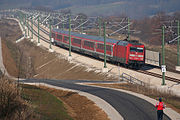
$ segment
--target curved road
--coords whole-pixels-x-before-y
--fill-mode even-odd
[[[157,119],[156,114],[156,110],[154,106],[146,101],[135,96],[122,92],[114,90],[104,88],[85,86],[74,83],[78,82],[76,83],[82,82],[86,82],[88,81],[62,80],[38,80],[33,79],[29,80],[25,80],[21,82],[31,82],[29,83],[35,82],[40,83],[38,82],[49,84],[55,86],[60,87],[77,90],[89,93],[98,97],[99,97],[107,102],[115,108],[121,115],[125,120],[155,120]],[[165,114],[164,119],[165,120],[170,120]],[[3,64],[1,59],[0,63],[2,63],[1,67]],[[0,48],[0,54],[1,52],[1,47]],[[0,42],[1,43],[1,39]],[[1,53],[0,55],[1,57]],[[92,82],[91,80],[90,82]],[[1,44],[0,45],[1,46]]]
[[[74,83],[85,82],[93,82],[91,81],[86,81],[68,80],[36,80],[30,79],[32,80],[25,80],[22,82],[27,82],[31,83],[35,82],[40,83],[38,82],[49,84],[55,86],[71,89],[77,90],[89,93],[98,97],[99,97],[107,102],[115,108],[121,115],[125,120],[155,120],[157,119],[156,115],[156,111],[155,106],[142,99],[132,95],[122,92],[114,90],[104,88],[85,86]],[[170,120],[170,118],[165,115],[163,120]]]

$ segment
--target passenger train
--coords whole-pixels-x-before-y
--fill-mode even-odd
[[[118,40],[106,38],[106,52],[107,60],[111,61],[112,62],[120,63],[126,66],[130,67],[134,67],[138,68],[144,65],[145,63],[145,49],[144,45],[136,41],[132,40],[131,41],[125,40]],[[102,37],[95,36],[83,34],[80,34],[75,32],[71,32],[71,44],[72,50],[74,50],[84,54],[87,54],[97,58],[101,58],[104,59],[104,38]],[[69,32],[58,29],[53,29],[51,33],[52,33],[51,36],[53,40],[53,44],[63,47],[69,48]]]

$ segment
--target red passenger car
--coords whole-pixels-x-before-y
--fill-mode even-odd
[[[145,64],[145,50],[144,45],[136,41],[118,40],[111,39],[107,39],[106,42],[106,51],[107,59],[110,61],[121,63],[125,65],[139,67]],[[71,41],[72,49],[79,52],[94,56],[94,57],[98,57],[103,59],[104,53],[104,39],[101,37],[94,36],[90,35],[80,34],[73,32],[71,32]],[[67,31],[63,31],[59,29],[53,29],[52,32],[52,38],[54,38],[53,44],[63,47],[69,48],[69,32]]]

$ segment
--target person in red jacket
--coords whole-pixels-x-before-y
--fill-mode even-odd
[[[157,108],[157,116],[158,120],[162,120],[163,118],[163,110],[165,107],[164,103],[162,102],[162,98],[159,98],[159,102],[154,106]]]

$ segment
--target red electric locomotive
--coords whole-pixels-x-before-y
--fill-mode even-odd
[[[139,43],[136,41],[119,40],[110,39],[106,39],[106,51],[107,59],[110,61],[121,63],[127,66],[137,67],[141,67],[145,62],[145,48],[143,44]],[[71,32],[71,37],[72,49],[81,53],[84,53],[95,57],[104,58],[104,40],[102,37],[92,36],[93,35],[80,34],[73,32]],[[69,48],[69,32],[67,31],[63,31],[59,29],[53,29],[52,32],[53,44],[63,47]]]

